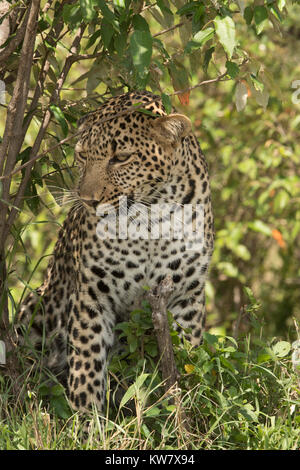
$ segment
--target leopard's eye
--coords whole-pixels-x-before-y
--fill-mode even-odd
[[[111,164],[124,163],[128,160],[129,160],[133,153],[125,152],[127,153],[123,152],[125,153],[119,153],[115,155],[112,159],[110,159],[109,163]]]
[[[77,155],[78,159],[81,160],[85,161],[87,159],[87,155],[86,153],[78,152]]]

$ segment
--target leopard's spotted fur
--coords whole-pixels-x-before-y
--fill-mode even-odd
[[[36,294],[31,293],[21,307],[21,321],[28,324],[34,310],[38,310],[31,327],[31,337],[37,347],[44,333],[49,350],[47,366],[66,381],[69,399],[73,408],[83,410],[89,408],[93,402],[101,411],[105,401],[105,381],[107,357],[115,341],[114,327],[118,321],[124,321],[144,291],[143,286],[155,286],[167,275],[171,275],[175,286],[174,293],[170,296],[168,307],[177,322],[185,328],[192,329],[189,338],[194,345],[199,344],[205,321],[205,304],[204,283],[213,247],[213,224],[207,166],[197,140],[191,131],[190,121],[182,115],[174,114],[167,116],[159,97],[147,92],[131,92],[111,99],[81,120],[81,135],[75,149],[81,176],[78,188],[78,196],[82,203],[80,208],[70,211],[59,234],[53,257],[48,269],[47,278]],[[152,203],[203,204],[204,210],[204,222],[203,247],[197,251],[188,250],[184,240],[152,239],[102,239],[95,233],[99,219],[95,212],[102,204],[109,203],[118,209],[119,196],[128,196],[128,207],[134,202],[142,202],[146,208]],[[132,104],[138,104],[152,113],[148,114],[138,111],[132,113]],[[39,297],[43,303],[36,309]]]

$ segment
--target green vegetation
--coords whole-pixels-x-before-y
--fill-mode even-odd
[[[299,140],[300,108],[295,81],[300,80],[300,67],[295,53],[300,47],[299,4],[288,0],[208,1],[159,0],[155,2],[134,0],[41,2],[34,0],[21,2],[10,1],[0,24],[0,78],[5,84],[5,102],[0,91],[0,300],[2,322],[13,321],[18,305],[28,290],[40,285],[59,228],[69,207],[63,201],[63,189],[75,187],[76,181],[73,154],[77,120],[109,97],[129,89],[146,88],[161,95],[169,112],[172,104],[189,117],[209,164],[216,231],[216,245],[207,288],[207,332],[202,346],[193,350],[173,333],[175,354],[182,377],[175,407],[164,395],[156,359],[156,345],[147,305],[133,313],[129,323],[120,325],[128,346],[122,358],[111,363],[111,376],[128,388],[120,411],[110,411],[104,434],[96,414],[87,443],[82,440],[80,419],[69,410],[62,388],[56,384],[50,391],[38,367],[33,378],[24,364],[21,368],[19,384],[0,369],[0,448],[78,449],[83,448],[166,449],[170,448],[215,449],[299,449],[299,377],[292,364],[292,343],[299,339],[296,322],[300,319],[299,258],[300,209]],[[39,18],[28,39],[22,28],[35,8]],[[191,430],[184,430],[179,419],[179,409],[184,409],[191,422]],[[130,397],[136,410],[133,416],[125,416],[126,397]]]
[[[149,306],[145,302],[142,308],[131,313],[130,321],[119,325],[120,336],[126,339],[123,352],[111,362],[109,375],[111,393],[107,395],[112,408],[102,422],[96,412],[89,418],[89,431],[88,438],[82,435],[83,421],[88,419],[72,414],[67,404],[61,385],[47,386],[45,382],[34,383],[25,372],[22,392],[16,401],[13,395],[13,384],[1,380],[1,405],[3,417],[0,436],[0,448],[13,449],[135,449],[139,450],[164,449],[212,449],[264,449],[297,450],[300,444],[299,377],[291,362],[291,345],[288,341],[266,340],[261,336],[263,330],[257,318],[257,305],[251,303],[247,308],[252,324],[252,331],[241,340],[205,333],[203,345],[193,350],[187,341],[182,342],[175,331],[171,331],[178,368],[181,374],[180,386],[168,397],[164,392],[157,364],[157,351]],[[118,387],[123,389],[123,396],[117,409],[112,405]],[[189,428],[184,427],[181,418],[183,410],[188,420]]]

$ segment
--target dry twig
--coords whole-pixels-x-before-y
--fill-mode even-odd
[[[160,365],[166,393],[170,395],[174,395],[174,400],[176,407],[178,410],[178,419],[179,425],[187,431],[189,431],[189,423],[184,411],[181,408],[181,404],[179,394],[175,392],[180,391],[178,387],[178,382],[180,375],[177,369],[175,361],[172,342],[168,323],[167,308],[168,300],[174,289],[173,282],[171,276],[167,276],[158,286],[150,290],[147,296],[149,302],[152,309],[152,318],[157,340],[160,359]]]
[[[167,303],[170,295],[174,290],[172,278],[168,276],[156,287],[150,290],[147,297],[152,309],[152,318],[154,327],[156,334],[161,364],[162,375],[165,385],[166,390],[169,390],[177,381],[179,377],[179,374],[177,370],[174,357],[168,322],[167,311]]]

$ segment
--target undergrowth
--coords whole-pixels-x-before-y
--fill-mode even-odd
[[[150,307],[145,301],[141,308],[132,312],[129,321],[118,325],[118,333],[123,344],[122,352],[112,358],[108,376],[108,411],[106,417],[99,417],[95,409],[88,418],[72,412],[67,403],[63,387],[57,383],[50,387],[44,371],[37,367],[34,372],[24,367],[17,396],[15,384],[2,374],[0,378],[0,449],[116,449],[121,450],[144,449],[148,450],[197,449],[300,449],[300,443],[300,379],[292,359],[293,346],[290,341],[283,341],[276,338],[269,339],[263,338],[263,328],[257,319],[257,306],[253,300],[247,310],[252,320],[252,331],[240,339],[204,333],[202,346],[194,348],[171,329],[177,366],[181,376],[180,382],[171,394],[166,394],[162,383],[157,356],[156,340],[153,331]],[[83,435],[84,421],[88,421],[88,435]],[[188,419],[188,429],[182,420],[182,411]],[[293,345],[299,347],[299,341]]]

